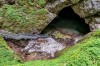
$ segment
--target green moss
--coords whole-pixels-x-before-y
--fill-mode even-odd
[[[24,6],[22,5],[26,5],[30,6],[35,7],[35,6],[39,8],[43,8],[47,1],[48,0],[34,0],[36,1],[32,0],[19,0],[17,1],[19,5]]]
[[[8,46],[1,36],[0,37],[0,66],[10,66],[14,64],[18,64],[17,59],[18,61],[18,59],[14,57],[14,53]]]
[[[67,35],[64,34],[58,31],[54,31],[56,32],[53,32],[52,36],[55,38],[59,39],[60,37],[60,39],[71,38],[71,36]]]
[[[13,6],[9,5],[6,4],[1,7],[3,8],[0,8],[0,25],[1,23],[0,28],[2,29],[10,31],[17,33],[21,32],[22,33],[34,33],[33,29],[34,31],[34,27],[35,28],[40,31],[43,29],[44,29],[44,27],[48,24],[46,23],[47,19],[46,14],[49,12],[45,9],[43,8],[37,9],[39,10],[36,10],[32,7],[27,7],[27,5],[22,6],[12,5]]]
[[[23,63],[19,62],[15,59],[11,56],[13,56],[12,52],[8,52],[10,51],[5,49],[0,49],[1,50],[0,52],[0,56],[2,56],[2,58],[0,58],[0,66],[3,66],[4,63],[5,65],[6,66],[12,66],[10,65],[15,66],[34,66],[32,65],[37,66],[65,66],[63,65],[68,66],[99,66],[100,64],[100,40],[99,36],[100,38],[99,34],[100,36],[100,31],[95,31],[97,32],[93,32],[87,35],[86,34],[87,38],[85,37],[82,42],[80,42],[77,44],[73,46],[68,49],[65,49],[62,53],[61,51],[60,56],[55,59],[49,60],[40,60],[30,61]],[[2,60],[4,61],[1,61]],[[5,60],[5,63],[4,62]]]
[[[5,47],[7,47],[6,43],[0,35],[0,48]]]

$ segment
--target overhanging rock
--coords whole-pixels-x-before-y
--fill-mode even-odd
[[[54,13],[59,13],[60,9],[61,10],[65,7],[70,6],[70,5],[78,3],[80,0],[53,0],[55,1],[51,0],[53,1],[48,2],[45,7],[47,9],[51,12]]]
[[[99,12],[100,12],[100,0],[83,0],[83,1],[73,6],[73,10],[81,17],[83,18],[89,16],[93,15]]]

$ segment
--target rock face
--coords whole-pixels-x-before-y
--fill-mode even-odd
[[[55,41],[55,40],[51,38],[47,38],[43,39],[39,38],[41,39],[29,41],[28,45],[24,48],[24,51],[26,51],[30,54],[34,52],[37,52],[46,53],[50,55],[47,57],[55,57],[55,52],[59,51],[65,48],[64,44],[59,43]]]
[[[99,12],[100,10],[100,0],[83,0],[83,1],[79,3],[74,6],[73,5],[73,9],[79,16],[84,18],[85,17],[93,15]]]
[[[47,9],[51,12],[54,13],[59,13],[60,9],[61,10],[65,7],[69,6],[76,3],[80,1],[81,0],[53,0],[55,1],[51,0],[53,1],[48,2],[45,7]]]
[[[73,6],[72,7],[76,14],[77,13],[80,17],[84,18],[86,23],[89,24],[91,31],[93,31],[97,29],[100,29],[100,12],[99,14],[100,10],[100,0],[83,0],[83,1]]]
[[[86,18],[85,17],[85,21],[87,24],[92,23],[100,23],[100,16],[91,16]]]

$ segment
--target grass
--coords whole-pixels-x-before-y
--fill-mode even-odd
[[[20,6],[13,4],[15,5],[11,5],[5,4],[0,8],[0,29],[2,29],[16,33],[34,33],[34,29],[35,29],[40,32],[40,31],[44,29],[48,23],[47,24],[47,19],[46,14],[48,14],[48,13],[47,9],[40,7],[42,8],[37,8],[38,10],[35,9],[35,7],[31,6],[25,5],[24,1],[22,2],[21,0],[21,3],[24,3],[24,5],[18,5]]]
[[[56,58],[51,60],[38,60],[30,61],[22,63],[19,61],[17,60],[19,59],[14,58],[14,55],[12,51],[8,50],[6,50],[8,49],[4,47],[6,46],[5,44],[5,42],[1,42],[4,40],[0,40],[0,44],[2,45],[5,45],[5,46],[2,46],[2,48],[0,48],[0,57],[1,55],[0,60],[0,66],[99,66],[100,64],[100,37],[99,39],[100,35],[100,31],[96,31],[96,32],[91,33],[87,35],[82,39],[84,40],[75,45],[69,48],[64,50],[59,57]]]

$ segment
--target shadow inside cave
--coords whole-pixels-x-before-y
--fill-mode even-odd
[[[90,32],[90,29],[88,24],[86,24],[84,18],[82,18],[74,12],[72,8],[70,7],[66,7],[62,9],[57,16],[58,17],[56,17],[51,21],[53,22],[49,22],[51,23],[41,32],[41,34],[45,34],[51,31],[52,33],[52,30],[56,30],[61,29],[62,32],[65,32],[69,30],[67,29],[72,29],[72,30],[80,32],[82,34],[86,34]]]
[[[42,34],[46,34],[56,39],[58,40],[56,41],[60,41],[58,42],[63,43],[67,45],[72,45],[79,41],[84,35],[90,32],[90,29],[88,24],[86,24],[84,18],[82,18],[74,12],[72,8],[70,7],[66,7],[62,9],[57,16],[58,17],[56,17],[51,21],[53,22],[49,22],[51,23],[40,33]]]

